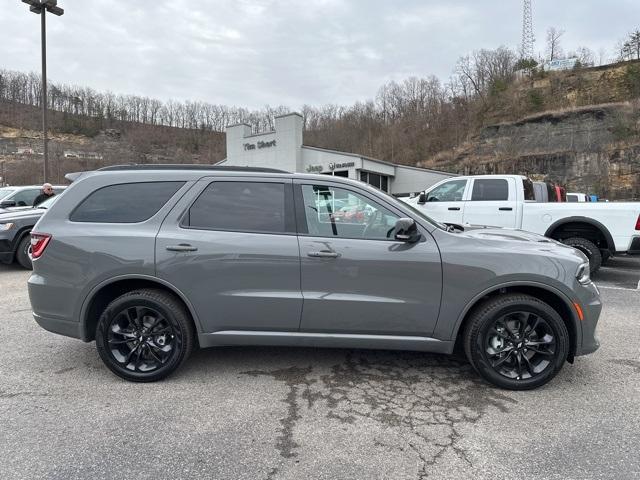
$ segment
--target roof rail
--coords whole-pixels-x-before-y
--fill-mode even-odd
[[[116,165],[99,168],[98,171],[140,170],[193,170],[216,171],[236,171],[247,172],[270,173],[291,173],[286,171],[272,168],[256,167],[230,166],[221,166],[197,164],[125,164],[123,165]]]

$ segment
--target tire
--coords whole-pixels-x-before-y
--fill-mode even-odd
[[[31,260],[28,253],[31,243],[31,239],[29,234],[26,234],[20,241],[16,250],[16,260],[20,266],[26,269],[30,270],[33,268]]]
[[[103,362],[115,375],[127,380],[137,382],[154,382],[165,378],[182,366],[193,350],[195,341],[194,328],[190,315],[182,303],[173,296],[161,290],[149,289],[141,289],[124,294],[111,302],[100,317],[96,331],[96,347]]]
[[[586,239],[579,237],[572,237],[562,241],[565,245],[571,246],[579,250],[588,257],[590,266],[590,272],[593,273],[597,271],[602,264],[603,258],[599,248],[592,242]]]
[[[463,343],[467,359],[484,380],[498,387],[511,390],[530,390],[546,384],[561,370],[568,356],[570,343],[567,329],[561,317],[551,306],[529,295],[513,293],[492,298],[478,306],[469,317],[463,335]],[[513,341],[512,331],[521,339]],[[524,339],[521,332],[525,332]],[[521,330],[523,323],[525,328]]]

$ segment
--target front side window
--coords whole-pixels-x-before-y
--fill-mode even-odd
[[[9,197],[9,200],[14,201],[17,206],[32,206],[35,199],[40,193],[40,190],[36,189],[30,189],[28,190],[23,190],[18,192],[11,197]]]
[[[504,179],[476,179],[474,182],[471,201],[504,201],[508,200],[509,196],[508,182]]]
[[[82,201],[70,215],[70,220],[74,222],[117,223],[137,223],[147,220],[157,213],[176,192],[183,186],[185,182],[141,182],[137,183],[116,184],[104,187],[95,191]]]
[[[281,233],[292,232],[294,229],[290,221],[293,217],[292,213],[288,213],[292,206],[291,202],[286,200],[285,183],[249,182],[222,182],[211,182],[188,210],[185,224],[191,228],[211,230],[222,230],[267,233]]]
[[[438,201],[445,201],[449,202],[454,201],[462,201],[467,181],[468,180],[455,180],[453,181],[446,182],[435,188],[427,194],[427,201],[431,202]]]
[[[349,190],[321,185],[302,185],[304,208],[308,233],[312,236],[365,239],[374,240],[380,240],[393,239],[395,223],[399,217],[377,203]]]

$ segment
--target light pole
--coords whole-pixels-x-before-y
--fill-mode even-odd
[[[21,0],[30,6],[30,11],[41,16],[41,34],[42,86],[42,114],[43,134],[44,150],[43,148],[44,171],[44,182],[48,182],[48,150],[47,127],[47,84],[46,61],[46,13],[47,11],[55,15],[60,16],[64,14],[64,10],[57,6],[57,0]]]

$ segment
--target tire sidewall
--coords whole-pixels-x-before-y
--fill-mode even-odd
[[[526,301],[519,301],[497,307],[486,312],[480,320],[476,335],[472,340],[470,353],[473,357],[473,365],[481,375],[492,383],[500,387],[515,390],[522,390],[533,389],[546,383],[553,378],[562,367],[568,355],[568,333],[562,320],[557,313],[550,308],[548,309],[534,302]],[[509,379],[494,370],[491,366],[485,350],[484,343],[487,331],[491,328],[496,318],[516,311],[528,311],[541,317],[549,324],[556,340],[556,355],[550,365],[540,374],[530,379],[518,380]]]
[[[603,262],[603,257],[598,247],[590,241],[579,237],[575,237],[566,240],[564,243],[580,251],[587,256],[590,266],[590,273],[593,273],[599,269]]]
[[[171,308],[161,302],[139,294],[132,294],[119,298],[111,303],[100,317],[96,331],[96,346],[102,360],[111,371],[117,375],[128,380],[137,381],[151,381],[158,380],[167,376],[179,366],[184,358],[188,333]],[[115,315],[128,307],[148,307],[158,311],[171,325],[177,338],[176,345],[177,350],[172,356],[168,362],[160,368],[147,373],[134,372],[125,368],[113,357],[108,341],[108,329]]]

